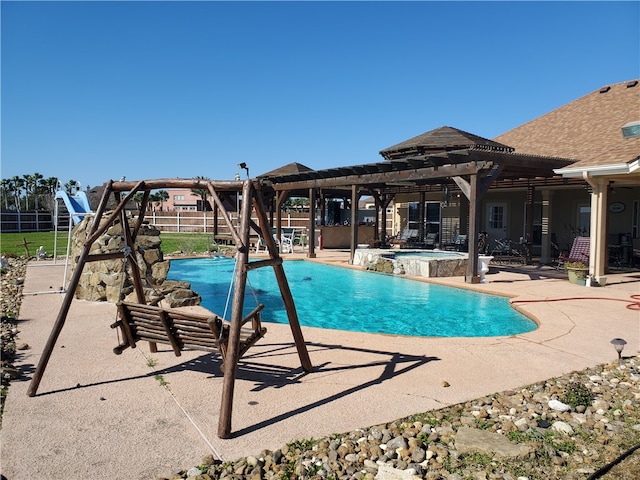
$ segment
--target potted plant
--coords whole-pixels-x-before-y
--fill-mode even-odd
[[[568,274],[568,278],[570,282],[579,285],[586,286],[586,279],[589,273],[589,268],[585,263],[579,262],[568,262],[564,264]]]

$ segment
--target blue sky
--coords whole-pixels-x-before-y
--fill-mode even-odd
[[[383,161],[378,151],[446,124],[490,139],[605,85],[640,78],[640,2],[86,2],[1,2],[2,178],[34,173],[79,181],[85,188],[126,176],[128,180],[201,176],[213,179],[232,179],[244,161],[253,177],[295,161],[316,169]]]

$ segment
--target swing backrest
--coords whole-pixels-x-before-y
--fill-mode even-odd
[[[183,349],[189,349],[220,353],[224,360],[226,356],[230,324],[219,316],[214,314],[209,315],[194,313],[186,310],[165,308],[158,306],[141,304],[123,301],[118,303],[119,321],[113,324],[112,328],[120,328],[123,338],[123,343],[117,346],[113,351],[118,354],[128,347],[135,347],[137,341],[145,341],[170,345],[176,356],[180,356]],[[256,342],[265,335],[267,329],[261,326],[260,312],[265,306],[261,304],[242,320],[243,328],[241,328],[239,358]],[[243,327],[250,322],[251,326]]]

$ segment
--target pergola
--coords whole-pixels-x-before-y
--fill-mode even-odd
[[[309,223],[311,232],[315,231],[316,199],[325,192],[350,191],[351,205],[356,206],[361,195],[371,195],[375,202],[377,219],[381,210],[382,222],[376,224],[377,235],[384,240],[386,207],[397,193],[417,193],[442,190],[446,187],[458,189],[468,201],[469,209],[468,227],[469,257],[465,279],[467,283],[479,283],[478,268],[478,241],[481,202],[490,188],[522,187],[527,189],[527,207],[532,213],[535,188],[576,184],[581,182],[561,177],[553,171],[571,164],[575,160],[514,153],[509,147],[477,144],[467,148],[432,152],[412,150],[416,154],[374,163],[319,170],[309,170],[290,172],[276,171],[261,177],[261,182],[275,190],[277,212],[286,198],[293,196],[304,196],[310,199]],[[358,244],[357,208],[351,208],[351,232],[350,247],[352,261]],[[308,257],[315,257],[315,235],[309,235]],[[531,238],[533,228],[532,215],[528,215],[527,237]],[[278,215],[278,231],[280,227],[280,215]]]

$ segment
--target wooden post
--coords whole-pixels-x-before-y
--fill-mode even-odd
[[[289,323],[295,343],[302,368],[307,372],[311,372],[313,369],[300,326],[294,302],[282,263],[278,262],[273,267],[287,314]],[[260,195],[255,195],[255,210],[263,230],[268,227],[265,209]],[[271,247],[268,241],[267,244],[271,252]]]
[[[525,233],[521,247],[525,249],[525,263],[529,266],[532,262],[532,251],[533,237],[534,215],[535,189],[535,185],[528,185],[527,189],[526,204],[526,217]]]
[[[424,191],[419,192],[418,219],[419,217],[418,234],[418,239],[421,244],[423,244],[425,240],[426,234],[425,230],[426,216],[426,207],[425,209],[426,196]]]
[[[35,396],[41,380],[57,340],[66,320],[67,315],[77,287],[93,242],[85,243],[79,257],[67,290],[60,310],[35,371],[31,382],[27,391],[27,395],[31,397]],[[111,184],[108,184],[105,189],[100,204],[89,233],[91,233],[97,229],[102,215],[107,204],[108,197],[111,191]]]
[[[246,289],[247,265],[249,261],[249,238],[252,204],[253,189],[251,180],[247,179],[244,184],[243,191],[242,213],[239,236],[243,243],[237,244],[235,281],[234,286],[234,293],[232,303],[232,311],[226,357],[224,363],[224,378],[218,432],[219,438],[229,438],[231,434],[233,399],[237,367],[237,363],[239,359],[239,344],[243,314],[244,297]]]
[[[359,197],[358,192],[358,187],[355,183],[353,186],[352,184],[351,201],[351,232],[350,253],[349,264],[353,264],[353,262],[355,255],[355,249],[357,248],[358,238],[358,201]]]
[[[468,259],[466,275],[465,279],[466,283],[480,283],[480,278],[478,274],[478,236],[480,216],[479,205],[480,201],[478,194],[479,174],[474,174],[470,176],[469,187],[469,221],[468,254]]]
[[[308,244],[308,249],[307,258],[316,258],[315,247],[315,235],[316,213],[316,188],[309,188],[309,219],[308,236],[307,240]]]

